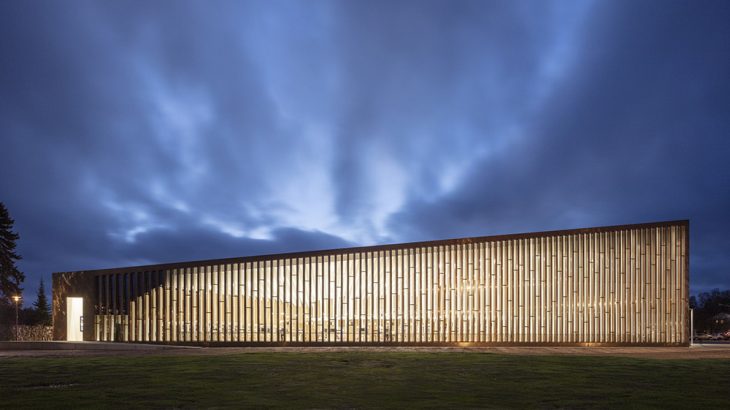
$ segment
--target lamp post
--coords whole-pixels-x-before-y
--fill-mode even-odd
[[[15,295],[11,297],[15,303],[16,307],[16,311],[15,330],[15,336],[16,342],[18,339],[18,335],[19,331],[18,326],[19,326],[18,321],[19,303],[22,297],[19,295]]]

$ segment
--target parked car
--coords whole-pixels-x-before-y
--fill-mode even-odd
[[[712,335],[708,333],[702,333],[704,334],[699,334],[695,335],[694,339],[698,341],[701,341],[712,340]]]

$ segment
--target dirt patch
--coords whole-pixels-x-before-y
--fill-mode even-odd
[[[24,386],[19,389],[21,390],[54,390],[67,388],[72,387],[79,385],[78,383],[56,383],[54,384],[46,384],[38,385]]]

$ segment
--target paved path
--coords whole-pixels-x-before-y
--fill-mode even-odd
[[[298,347],[217,347],[210,348],[149,345],[135,345],[104,343],[78,347],[73,349],[53,350],[16,350],[0,349],[0,359],[10,357],[121,356],[163,355],[168,356],[211,355],[223,355],[265,352],[295,352],[299,353],[344,352],[362,351],[369,352],[392,352],[485,353],[519,355],[612,356],[660,359],[730,359],[730,344],[715,344],[697,345],[690,347],[463,347]]]

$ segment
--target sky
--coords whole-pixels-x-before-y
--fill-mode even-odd
[[[33,299],[41,276],[49,284],[53,272],[342,247],[684,219],[691,223],[691,287],[693,293],[730,286],[730,1],[427,1],[39,1],[0,1],[0,197],[15,220],[26,298]]]

